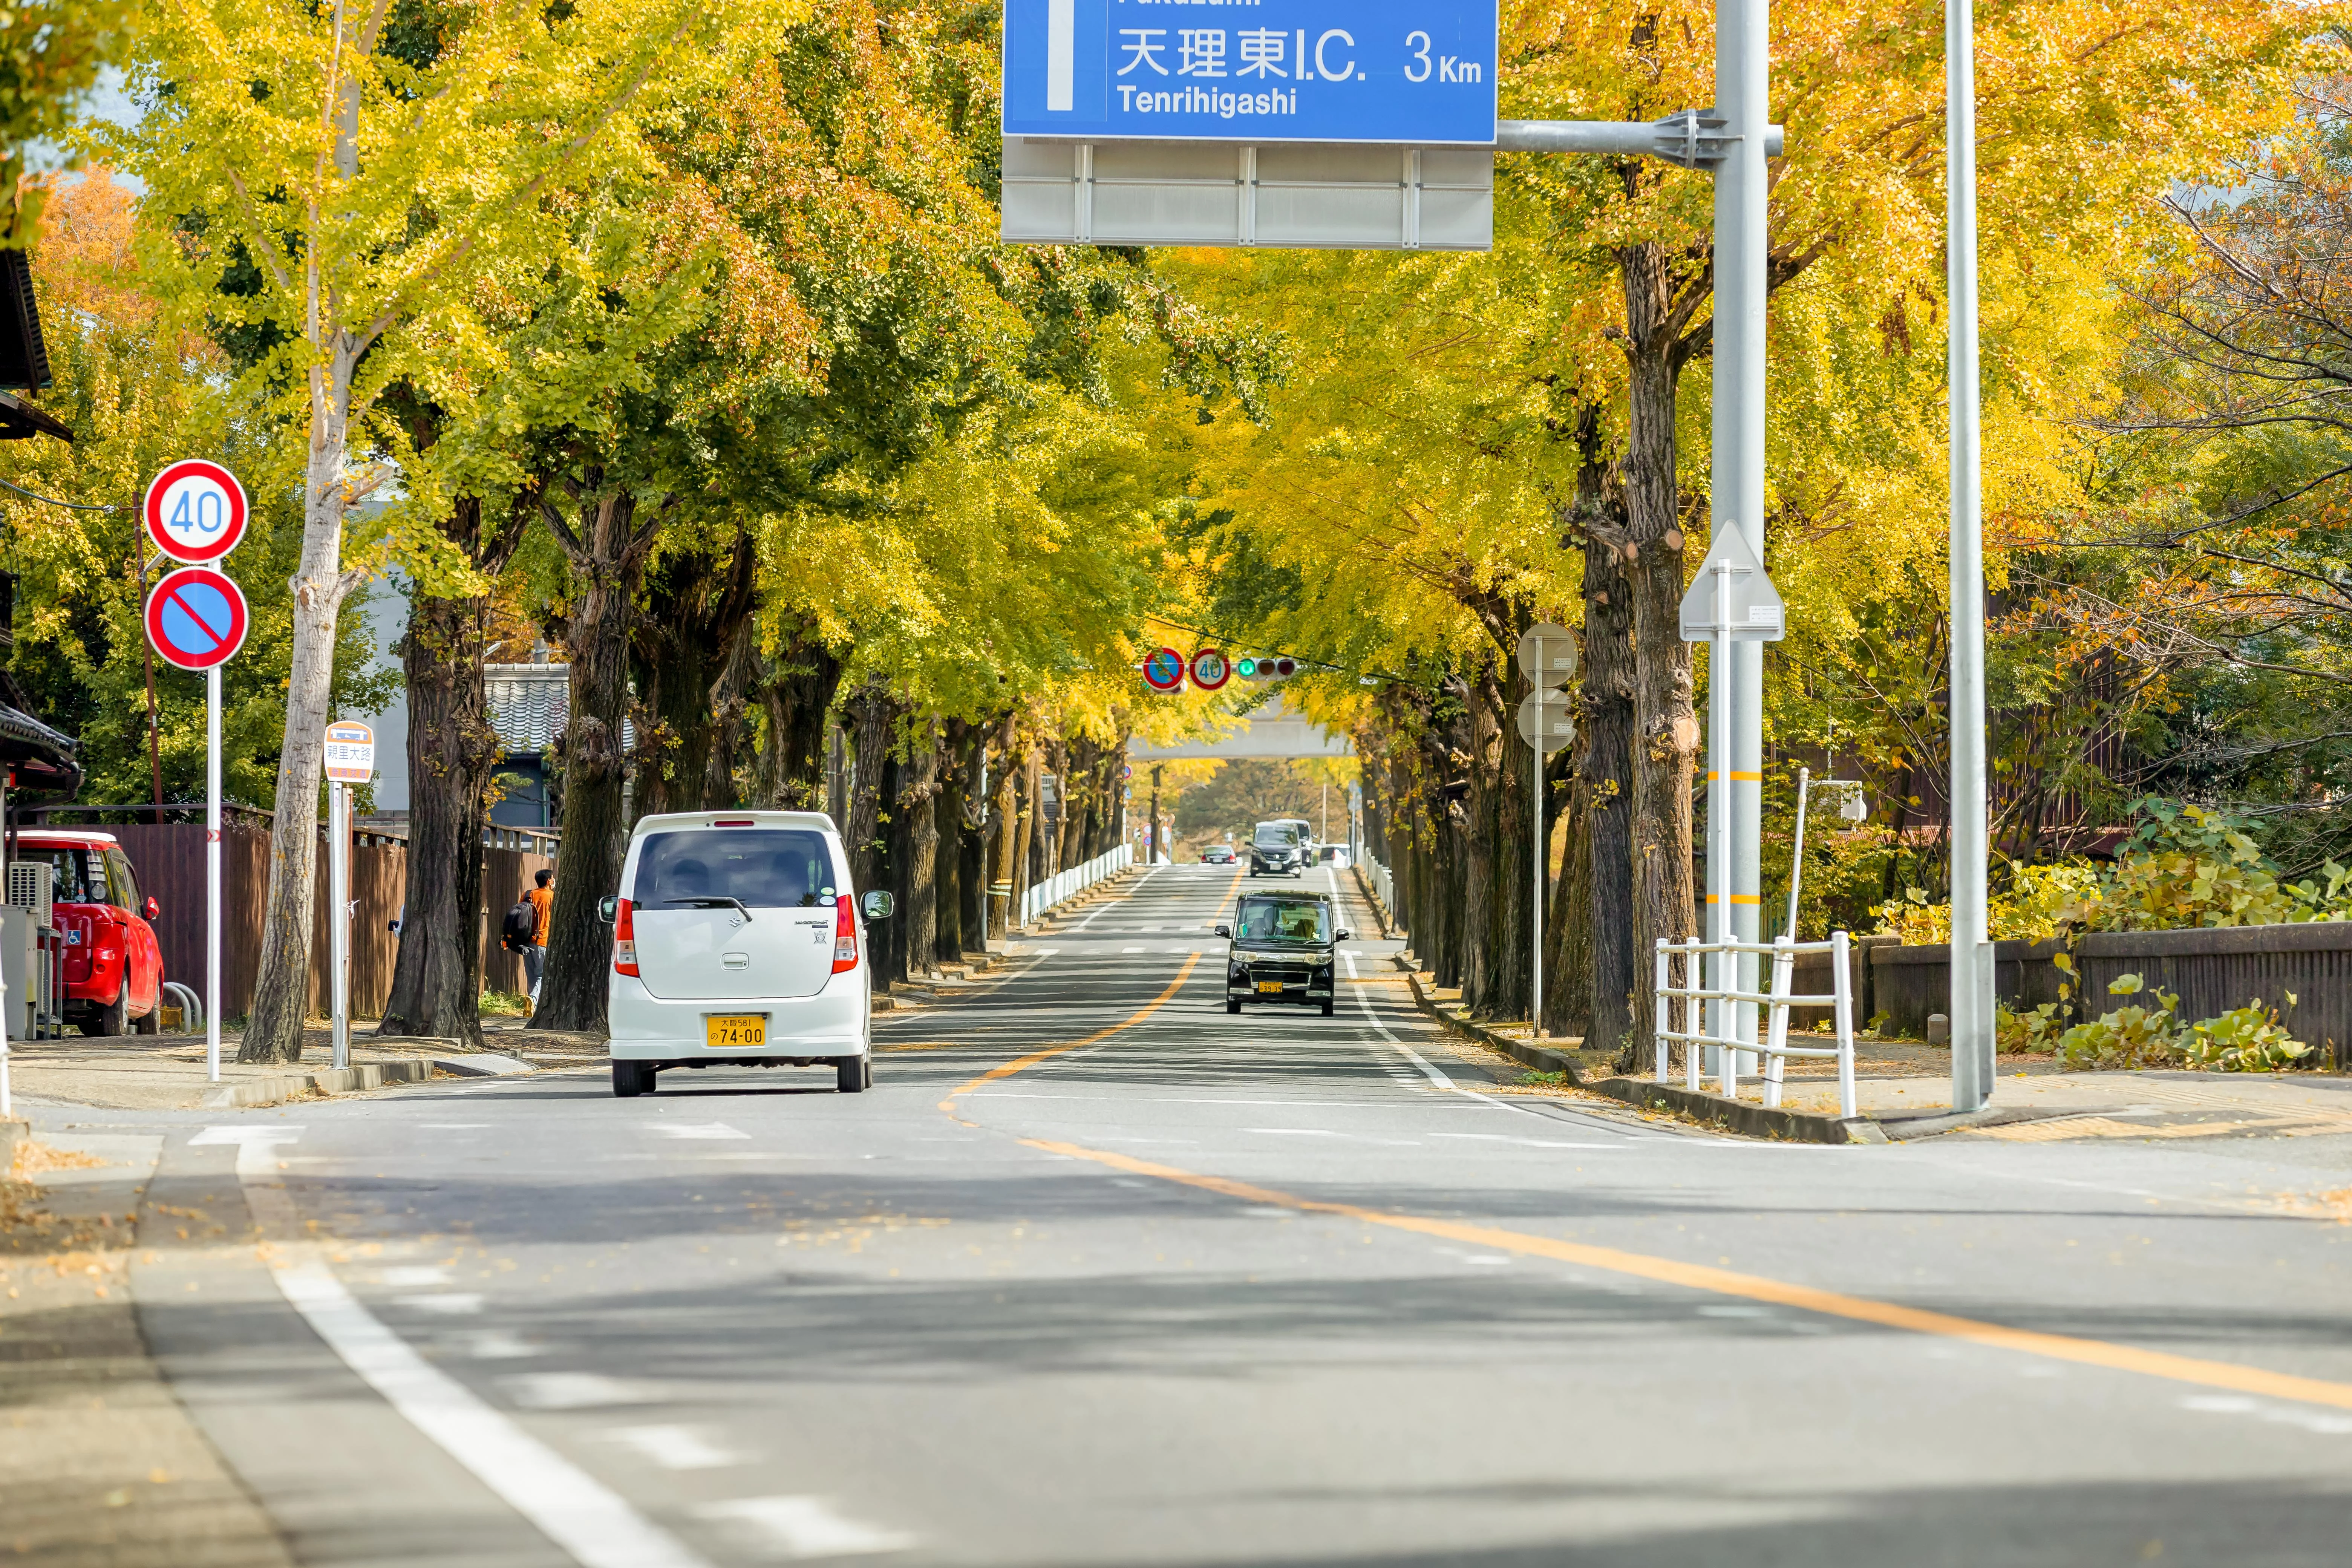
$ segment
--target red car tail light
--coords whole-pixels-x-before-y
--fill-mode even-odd
[[[832,973],[839,973],[855,969],[858,957],[856,926],[851,897],[845,893],[836,898],[836,939]]]
[[[617,905],[614,954],[614,973],[631,976],[640,976],[635,948],[631,901],[625,898],[620,900]]]

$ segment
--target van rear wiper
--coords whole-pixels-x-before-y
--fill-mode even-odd
[[[709,896],[703,897],[668,899],[664,900],[666,904],[709,908],[729,907],[739,910],[748,923],[753,917],[751,911],[740,900],[727,896]]]

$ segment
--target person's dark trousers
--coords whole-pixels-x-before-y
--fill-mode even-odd
[[[526,974],[528,995],[533,1003],[537,1002],[545,956],[545,949],[536,944],[526,944],[521,951]]]

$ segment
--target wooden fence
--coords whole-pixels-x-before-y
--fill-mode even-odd
[[[128,854],[143,894],[155,898],[162,909],[154,922],[165,976],[203,994],[205,954],[205,830],[201,825],[106,825]],[[351,865],[352,918],[351,993],[353,1016],[380,1016],[391,987],[399,941],[389,926],[401,916],[405,894],[407,846],[362,829],[355,832]],[[267,831],[226,822],[222,846],[222,1016],[239,1018],[249,1011],[261,956],[270,843]],[[533,873],[554,864],[544,853],[505,847],[484,849],[484,908],[480,934],[485,986],[517,994],[525,989],[522,960],[500,947],[498,933],[506,910],[532,883]],[[323,1016],[330,1000],[329,901],[323,832],[316,878],[309,1010]]]

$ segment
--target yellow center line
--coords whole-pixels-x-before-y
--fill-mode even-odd
[[[2078,1337],[2029,1331],[1676,1260],[1500,1228],[1312,1199],[1234,1180],[1204,1175],[1126,1155],[1050,1140],[1021,1139],[1026,1146],[1225,1195],[1253,1205],[1336,1215],[1398,1230],[1572,1264],[1655,1281],[2058,1360],[2240,1393],[2352,1409],[2352,1385]]]
[[[1198,954],[1188,955],[1175,977],[1161,994],[1128,1018],[1084,1038],[1038,1050],[994,1067],[952,1089],[938,1106],[943,1112],[966,1125],[974,1125],[956,1114],[955,1100],[990,1081],[1010,1076],[1052,1058],[1091,1046],[1139,1024],[1173,998],[1198,963]]]

